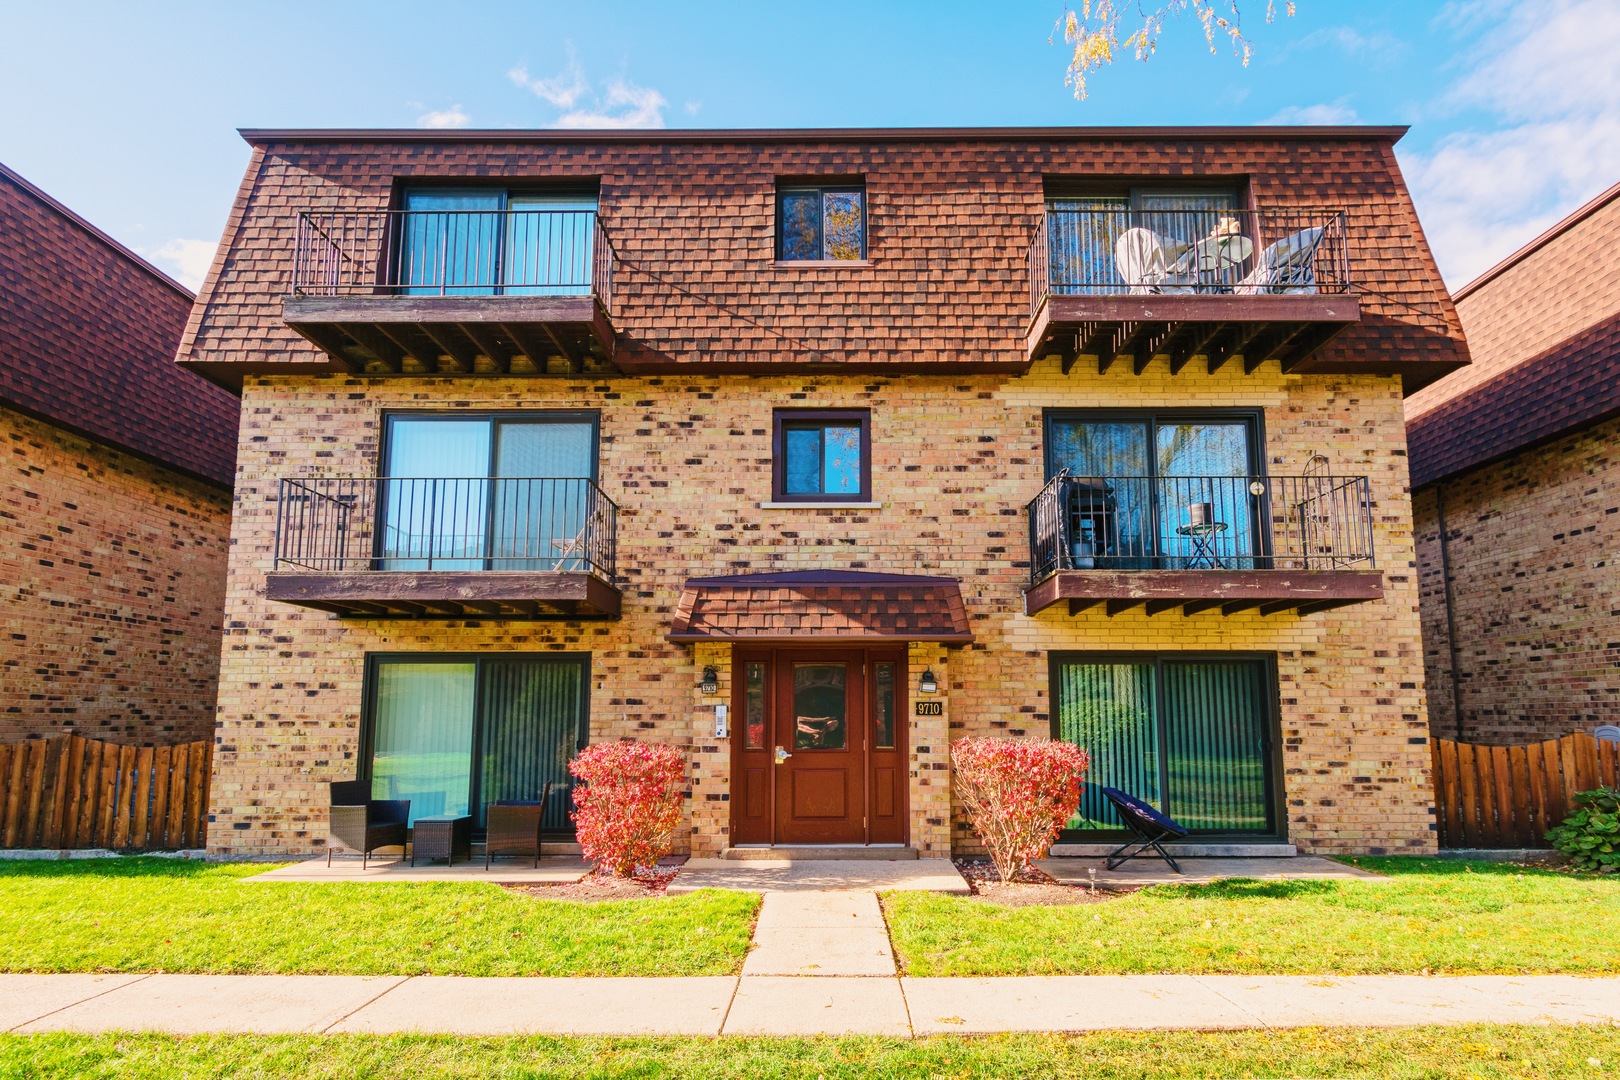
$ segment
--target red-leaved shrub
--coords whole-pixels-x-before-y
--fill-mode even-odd
[[[596,864],[598,873],[610,871],[618,877],[632,877],[637,867],[652,867],[670,850],[673,835],[680,822],[685,759],[677,747],[641,743],[613,742],[591,745],[570,762],[569,769],[583,784],[574,786],[576,836],[585,858]]]
[[[1009,882],[1045,852],[1078,807],[1088,756],[1084,750],[1064,742],[1002,738],[964,738],[952,744],[951,753],[957,794],[967,812],[974,832],[985,843],[1002,880]]]

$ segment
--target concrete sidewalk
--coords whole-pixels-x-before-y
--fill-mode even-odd
[[[1080,976],[993,978],[805,977],[757,975],[699,978],[520,978],[138,975],[0,975],[0,1031],[156,1031],[176,1033],[387,1033],[620,1035],[773,1035],[872,1034],[914,1036],[944,1033],[1067,1032],[1113,1029],[1164,1030],[1499,1023],[1620,1023],[1620,978],[1368,976]]]

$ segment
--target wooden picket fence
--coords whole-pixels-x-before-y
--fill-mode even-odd
[[[1493,746],[1433,740],[1434,771],[1440,846],[1455,848],[1546,848],[1545,832],[1562,822],[1571,810],[1570,797],[1579,792],[1620,784],[1620,743],[1597,739],[1587,733],[1575,733],[1559,739],[1525,745]]]
[[[0,745],[0,848],[156,850],[201,848],[205,843],[211,744],[207,741],[156,747],[115,744],[71,735],[59,736]]]

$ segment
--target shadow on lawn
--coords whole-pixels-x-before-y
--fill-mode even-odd
[[[0,878],[103,878],[189,880],[225,876],[247,876],[272,869],[279,864],[210,862],[198,859],[171,858],[155,856],[121,856],[117,857],[79,859],[9,860],[0,857]]]

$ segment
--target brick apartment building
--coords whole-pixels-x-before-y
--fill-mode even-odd
[[[0,165],[0,442],[5,455],[0,495],[0,742],[69,732],[114,742],[160,744],[207,738],[212,725],[218,669],[238,403],[232,395],[171,363],[194,298],[187,290],[5,167]]]
[[[1620,370],[1620,191],[1617,184],[1456,293],[1455,302],[1476,362],[1415,395],[1407,403],[1431,725],[1437,736],[1497,744],[1533,741],[1620,723]]]
[[[1105,837],[1117,824],[1095,790],[1110,782],[1164,805],[1202,837],[1288,842],[1313,851],[1428,851],[1435,846],[1402,396],[1468,362],[1462,336],[1392,154],[1402,128],[732,131],[728,132],[246,131],[254,154],[177,361],[242,394],[242,417],[209,841],[217,856],[315,851],[326,839],[327,781],[359,777],[424,814],[481,816],[487,801],[550,794],[547,828],[567,830],[567,758],[584,741],[642,738],[685,748],[691,797],[679,848],[710,855],[734,846],[888,844],[935,857],[971,844],[950,798],[949,741],[968,734],[1067,737],[1093,752],[1091,783],[1071,838]]]

